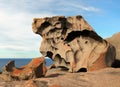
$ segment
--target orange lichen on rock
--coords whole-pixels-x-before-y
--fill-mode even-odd
[[[4,75],[8,75],[9,73],[9,77],[10,75],[11,79],[16,80],[23,80],[35,78],[39,78],[45,76],[45,75],[47,71],[47,70],[44,58],[43,57],[39,57],[37,58],[33,58],[31,62],[28,64],[19,68],[16,68],[13,61],[9,62],[7,65],[3,67],[3,70],[2,74]]]
[[[99,56],[98,60],[93,63],[92,66],[88,67],[88,70],[91,71],[98,70],[104,68],[108,67],[107,66],[104,61],[106,61],[104,59],[105,53],[102,53],[100,57]]]

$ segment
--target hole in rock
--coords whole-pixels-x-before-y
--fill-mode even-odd
[[[70,65],[70,63],[65,61],[65,59],[60,56],[62,55],[56,54],[54,58],[54,61],[55,65],[63,70],[68,70],[68,67],[66,66]]]
[[[82,18],[84,18],[80,15],[76,16],[76,18],[80,20]]]
[[[89,41],[85,41],[85,44],[89,43],[87,42]]]
[[[46,66],[49,66],[53,64],[53,60],[51,58],[47,57],[45,57]]]
[[[87,69],[85,68],[81,68],[77,71],[80,72],[87,72]]]
[[[51,25],[49,22],[44,22],[44,24],[43,22],[39,28],[39,31],[37,32],[44,32],[42,31]]]
[[[112,67],[116,68],[120,68],[120,60],[116,60],[112,63]]]
[[[69,33],[65,40],[65,42],[69,42],[68,43],[75,39],[77,37],[83,36],[84,37],[89,37],[97,41],[102,42],[102,39],[96,32],[87,30],[86,29],[82,31],[73,31]]]
[[[49,22],[43,22],[45,23],[41,24],[41,27],[44,28],[45,28],[51,25]]]
[[[53,54],[52,52],[48,51],[46,56],[52,58]]]
[[[57,63],[61,64],[62,60],[61,56],[58,54],[56,54],[54,58],[54,61]]]
[[[62,40],[64,40],[63,36],[61,39]]]

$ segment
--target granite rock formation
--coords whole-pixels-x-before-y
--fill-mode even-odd
[[[51,69],[47,71],[46,76],[47,77],[35,79],[30,80],[18,81],[5,82],[0,79],[0,87],[120,87],[120,68],[107,68],[95,71],[89,72],[89,71],[85,73],[84,72],[78,73],[71,73],[62,71],[56,68],[55,69]]]
[[[116,52],[114,46],[113,46],[105,40],[98,35],[93,29],[84,19],[82,16],[78,15],[78,16],[69,17],[59,16],[50,17],[42,18],[35,18],[33,24],[32,23],[33,32],[42,36],[43,39],[40,47],[40,51],[44,57],[49,57],[53,60],[56,67],[64,67],[70,71],[71,72],[86,71],[98,70],[99,69],[111,66],[114,60],[115,60]]]
[[[15,67],[14,61],[10,61],[9,63],[4,66],[3,65],[2,74],[0,74],[0,78],[1,78],[6,81],[22,80],[27,80],[35,78],[39,78],[45,76],[46,72],[47,72],[47,68],[46,67],[44,58],[40,57],[41,58],[33,58],[31,62],[28,64],[19,68]]]
[[[106,39],[107,41],[113,45],[116,49],[116,59],[120,60],[120,32],[117,33],[113,35],[113,36]]]

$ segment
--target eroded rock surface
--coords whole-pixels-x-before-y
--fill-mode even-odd
[[[42,36],[43,39],[40,48],[40,52],[41,52],[43,56],[47,56],[49,57],[53,60],[56,67],[64,67],[68,69],[69,69],[70,72],[77,72],[81,70],[87,71],[92,70],[96,70],[110,66],[113,62],[115,58],[116,54],[115,48],[110,44],[99,36],[93,29],[84,19],[82,16],[65,17],[63,16],[54,16],[56,17],[37,18],[35,18],[32,27],[33,25],[33,32],[34,32]]]
[[[107,68],[95,71],[89,72],[89,71],[85,73],[70,73],[63,71],[60,70],[56,68],[55,69],[51,69],[46,73],[46,77],[45,78],[41,78],[30,80],[20,81],[4,82],[0,80],[0,87],[120,87],[120,68],[114,69],[116,68]]]
[[[3,67],[2,72],[2,74],[0,74],[0,78],[1,78],[6,81],[21,80],[27,80],[35,78],[39,78],[45,76],[46,72],[47,72],[47,68],[46,67],[44,58],[40,57],[38,58],[33,58],[31,62],[28,64],[19,68],[15,67],[14,61],[11,61]]]
[[[116,50],[116,59],[120,60],[120,32],[117,33],[113,35],[113,36],[106,39],[107,41],[111,43],[111,44],[115,46]]]

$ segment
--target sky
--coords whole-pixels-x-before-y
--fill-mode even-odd
[[[39,18],[55,16],[64,16],[68,17],[69,16],[82,15],[85,19],[101,37],[105,38],[109,37],[118,32],[120,32],[120,0],[0,0],[0,58],[32,58],[42,56],[40,52],[39,51],[40,45],[42,38],[38,35],[34,33],[33,34],[32,27],[33,18]]]

